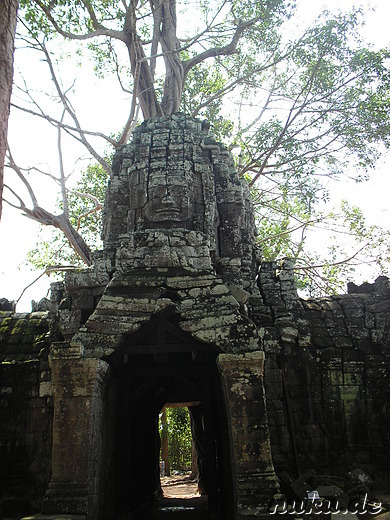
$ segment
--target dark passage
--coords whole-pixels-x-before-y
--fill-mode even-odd
[[[113,487],[111,503],[116,511],[115,519],[125,519],[138,512],[140,518],[177,519],[232,519],[234,510],[229,431],[219,375],[216,364],[217,351],[211,346],[196,341],[164,316],[154,319],[107,359],[113,368],[117,408],[116,413],[114,466],[112,470]],[[166,404],[188,403],[199,472],[199,486],[203,495],[188,498],[164,496],[160,478],[159,457],[161,443],[159,432],[159,414]]]

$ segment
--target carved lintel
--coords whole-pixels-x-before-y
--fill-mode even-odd
[[[255,351],[241,354],[220,354],[218,357],[218,364],[224,373],[234,374],[235,373],[238,378],[238,374],[243,371],[248,371],[252,374],[262,376],[264,372],[264,367],[265,355],[263,351]]]

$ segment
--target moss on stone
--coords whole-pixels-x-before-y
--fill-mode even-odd
[[[32,361],[36,362],[40,359],[47,357],[47,347],[50,340],[47,335],[49,331],[48,312],[22,313],[6,313],[2,312],[0,316],[0,359],[4,362],[25,362]],[[46,354],[43,353],[46,346]]]

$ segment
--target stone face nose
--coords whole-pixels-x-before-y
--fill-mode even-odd
[[[176,204],[174,199],[168,194],[162,198],[162,205],[172,207]]]

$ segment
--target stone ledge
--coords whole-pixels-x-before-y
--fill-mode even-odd
[[[63,515],[59,514],[55,515],[45,515],[40,514],[32,516],[24,517],[20,520],[86,520],[86,516],[84,515],[69,515],[67,514]]]

